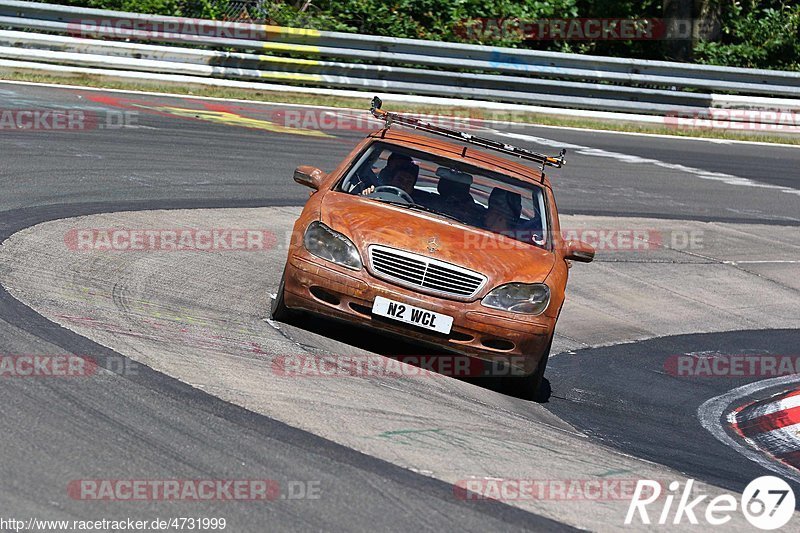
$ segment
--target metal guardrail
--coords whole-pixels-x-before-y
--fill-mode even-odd
[[[0,26],[33,30],[49,34],[0,30],[0,58],[60,64],[248,80],[268,80],[340,88],[380,90],[573,108],[651,114],[685,113],[713,107],[800,107],[800,102],[772,99],[776,97],[800,97],[800,73],[602,57],[320,31],[242,23],[226,23],[83,8],[12,0],[0,0]],[[727,98],[719,93],[742,95],[766,95],[771,98]],[[295,59],[296,55],[326,59]],[[51,34],[83,35],[91,39]],[[102,39],[127,39],[133,43]],[[170,47],[147,43],[169,43]]]

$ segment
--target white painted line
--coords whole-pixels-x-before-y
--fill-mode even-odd
[[[745,457],[761,466],[796,482],[800,482],[800,474],[795,470],[781,463],[774,462],[761,453],[746,447],[734,440],[725,430],[722,425],[722,417],[731,404],[761,390],[776,386],[800,383],[800,376],[795,375],[791,376],[783,376],[745,385],[732,390],[724,394],[708,400],[698,408],[697,415],[702,426],[713,435],[716,439]]]
[[[724,264],[734,265],[747,264],[795,264],[800,263],[800,260],[745,260],[739,261],[727,260],[721,262]]]

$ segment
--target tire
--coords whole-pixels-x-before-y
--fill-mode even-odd
[[[271,304],[271,311],[270,313],[272,320],[284,322],[288,320],[293,314],[292,312],[285,304],[284,296],[285,292],[285,268],[276,294],[276,295]]]
[[[519,377],[507,377],[503,378],[503,388],[506,394],[527,400],[545,402],[549,397],[549,388],[544,386],[545,383],[544,376],[548,361],[552,341],[552,337],[536,368],[530,375]]]

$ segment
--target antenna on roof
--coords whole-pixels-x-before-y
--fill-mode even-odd
[[[542,169],[546,166],[561,168],[565,163],[566,150],[562,149],[557,157],[550,156],[490,139],[479,137],[457,130],[442,127],[398,113],[382,111],[382,100],[376,96],[371,100],[370,113],[377,118],[384,121],[386,130],[395,123],[438,135],[478,146],[539,163]]]

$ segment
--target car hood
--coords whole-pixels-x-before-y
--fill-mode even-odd
[[[349,237],[356,245],[366,262],[368,246],[376,244],[403,250],[444,261],[482,273],[489,278],[487,289],[509,282],[535,283],[544,281],[556,261],[553,253],[512,239],[466,226],[431,214],[407,209],[342,193],[335,192],[328,194],[321,206],[320,218],[323,223]]]

